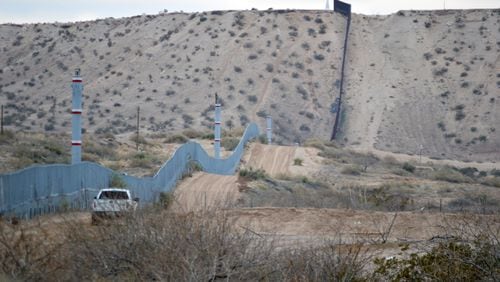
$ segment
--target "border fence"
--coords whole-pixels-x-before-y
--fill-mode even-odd
[[[351,19],[351,5],[338,0],[334,0],[334,11],[346,16],[347,20],[347,24],[346,28],[343,53],[341,72],[340,86],[340,90],[338,100],[336,115],[331,137],[331,141],[336,139],[339,128],[338,128],[340,123],[342,108],[341,109],[342,101],[343,90],[344,80],[344,72],[346,59],[346,55],[348,46],[348,39],[350,27]]]
[[[119,173],[95,163],[83,162],[74,165],[64,164],[33,166],[12,173],[0,175],[0,215],[9,216],[16,216],[22,218],[31,218],[35,216],[67,208],[79,210],[89,209],[94,196],[98,193],[99,189],[108,187],[112,176]],[[203,171],[214,174],[229,175],[234,174],[242,156],[246,143],[259,135],[259,129],[255,123],[251,123],[246,129],[239,143],[230,156],[224,159],[217,159],[210,156],[197,142],[189,141],[178,148],[170,159],[166,161],[154,176],[141,178],[127,175],[121,175],[133,197],[139,197],[141,203],[149,203],[157,201],[161,192],[170,192],[189,167],[190,162],[196,162],[202,167]]]

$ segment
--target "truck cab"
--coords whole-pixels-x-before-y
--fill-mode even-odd
[[[127,212],[134,211],[137,209],[139,199],[137,198],[133,199],[129,190],[120,188],[106,188],[100,190],[97,195],[93,200],[92,209],[92,222],[96,223],[103,218],[115,217]]]

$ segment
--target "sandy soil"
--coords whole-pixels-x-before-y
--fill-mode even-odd
[[[186,211],[199,211],[207,209],[231,207],[237,202],[240,197],[239,186],[237,182],[238,178],[237,176],[228,176],[209,174],[202,172],[197,172],[192,175],[194,176],[184,179],[176,188],[174,194],[176,200],[173,207],[177,210]]]
[[[443,236],[463,220],[463,216],[458,214],[405,212],[398,213],[335,209],[289,208],[246,208],[244,209],[235,209],[229,211],[230,216],[236,218],[236,223],[262,235],[275,235],[287,242],[291,243],[295,241],[304,242],[312,240],[319,240],[330,239],[341,240],[345,243],[361,240],[370,243],[381,243],[382,235],[390,230],[387,242],[412,242],[428,240],[436,236]],[[500,215],[483,215],[473,219],[486,222],[495,228],[500,227]],[[390,229],[391,222],[395,216],[394,226]]]
[[[287,146],[267,145],[256,143],[252,143],[249,149],[247,149],[242,159],[243,159],[244,167],[251,167],[255,169],[262,169],[271,176],[275,177],[282,175],[309,175],[318,170],[322,162],[322,157],[317,156],[318,150],[314,148]],[[294,165],[294,159],[298,158],[302,160],[302,166]]]

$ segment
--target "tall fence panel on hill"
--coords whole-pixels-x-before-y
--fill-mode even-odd
[[[348,39],[350,27],[351,19],[351,5],[341,1],[335,0],[334,3],[334,8],[335,12],[338,12],[346,16],[347,23],[344,42],[344,46],[342,58],[341,75],[340,84],[340,88],[337,107],[336,116],[331,136],[331,140],[336,140],[339,129],[339,125],[341,121],[342,105],[344,79],[345,77],[345,69],[346,57],[348,45]]]
[[[19,217],[28,218],[41,214],[48,213],[67,208],[80,209],[88,209],[93,198],[101,188],[108,187],[111,178],[115,172],[98,164],[89,162],[84,162],[72,165],[61,164],[37,166],[33,166],[13,173],[0,175],[0,215],[14,215]],[[216,159],[210,156],[198,143],[190,141],[178,148],[170,159],[162,165],[158,172],[152,177],[146,177],[142,178],[126,175],[121,176],[134,197],[139,197],[142,203],[150,203],[157,200],[161,192],[169,192],[174,188],[176,183],[182,176],[192,161],[199,163],[205,172],[224,175],[234,174],[242,156],[246,143],[259,135],[259,130],[256,124],[252,123],[246,129],[238,145],[229,157],[224,159]]]

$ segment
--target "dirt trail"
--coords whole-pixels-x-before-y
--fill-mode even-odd
[[[240,193],[238,189],[237,177],[236,175],[230,176],[218,175],[201,172],[196,172],[192,177],[184,179],[175,190],[174,195],[176,199],[174,204],[174,208],[183,211],[198,211],[206,209],[221,208],[231,207],[237,202],[240,197]]]
[[[255,143],[250,145],[250,147],[244,157],[245,166],[254,168],[255,169],[262,169],[266,171],[269,175],[273,176],[277,176],[281,174],[290,174],[289,168],[291,164],[292,165],[296,150],[296,147],[288,146],[266,145]]]
[[[243,162],[245,167],[251,167],[255,169],[264,169],[269,175],[274,177],[282,175],[295,175],[308,176],[318,171],[324,159],[318,156],[319,150],[315,148],[305,147],[267,145],[256,143],[252,143],[243,156]],[[303,163],[300,165],[294,165],[294,160],[299,158]]]
[[[419,162],[423,164],[428,164],[430,163],[440,165],[448,165],[457,167],[461,168],[466,167],[474,167],[481,170],[485,170],[500,169],[500,163],[492,163],[486,162],[482,163],[478,162],[466,162],[454,160],[440,160],[432,159],[428,157],[424,156],[421,157],[416,155],[412,155],[402,154],[384,151],[373,148],[368,149],[363,147],[353,146],[349,148],[357,152],[366,153],[372,153],[377,156],[382,158],[389,157],[395,158],[397,161],[404,162]]]

